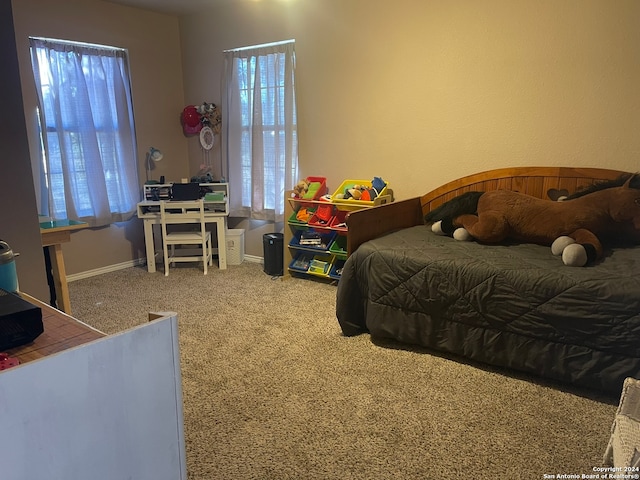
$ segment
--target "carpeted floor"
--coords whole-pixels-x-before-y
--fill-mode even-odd
[[[205,277],[195,265],[172,269],[169,276],[147,273],[145,268],[132,268],[72,282],[69,286],[74,316],[109,334],[146,322],[148,311],[178,311],[182,370],[188,478],[194,480],[239,479],[543,479],[545,474],[593,474],[593,467],[601,465],[618,399],[473,365],[420,349],[362,336],[343,338],[334,314],[336,286],[307,279],[274,279],[263,273],[261,264],[245,263],[220,272],[214,267]]]

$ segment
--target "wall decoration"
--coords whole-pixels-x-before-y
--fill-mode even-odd
[[[204,102],[199,106],[189,105],[183,109],[181,116],[181,122],[185,136],[191,136],[198,135],[202,151],[202,162],[198,174],[199,177],[207,176],[211,179],[212,171],[210,152],[215,143],[215,137],[221,130],[221,114],[219,108],[213,103]]]

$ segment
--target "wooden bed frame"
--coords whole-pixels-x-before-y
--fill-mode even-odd
[[[346,220],[349,232],[347,244],[348,255],[354,252],[362,243],[390,232],[424,223],[424,215],[452,198],[469,191],[486,191],[502,189],[517,191],[540,198],[548,198],[547,193],[549,189],[565,189],[571,194],[580,188],[602,180],[612,180],[627,172],[609,169],[593,168],[549,167],[513,167],[490,170],[463,177],[449,182],[422,196],[356,211],[349,214]]]

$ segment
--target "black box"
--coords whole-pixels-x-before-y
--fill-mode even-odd
[[[276,276],[283,276],[284,237],[282,233],[263,234],[264,260],[264,272],[269,275]]]
[[[44,331],[42,319],[42,313],[40,308],[23,299],[17,294],[0,289],[0,351],[29,343],[39,336]]]

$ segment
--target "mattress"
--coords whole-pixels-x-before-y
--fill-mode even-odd
[[[640,375],[640,247],[616,246],[606,251],[605,258],[595,265],[580,268],[566,266],[547,247],[529,244],[484,245],[474,242],[462,242],[433,234],[428,226],[416,226],[392,233],[361,245],[345,263],[337,292],[336,316],[345,336],[365,333],[456,354],[487,364],[514,369],[573,384],[618,393],[626,377]]]

